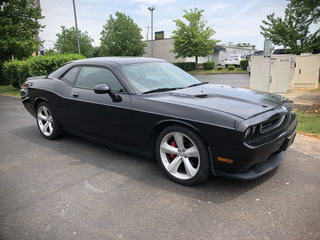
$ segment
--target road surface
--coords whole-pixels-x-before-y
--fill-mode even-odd
[[[302,139],[297,147],[295,142],[288,151],[285,161],[278,169],[258,179],[251,181],[241,181],[212,176],[202,184],[192,187],[185,187],[172,182],[162,174],[156,161],[129,154],[124,152],[110,149],[94,143],[70,136],[55,141],[45,140],[38,131],[35,120],[23,107],[19,99],[0,95],[0,240],[19,239],[78,239],[144,239],[148,240],[179,239],[227,239],[320,240],[320,234],[320,180],[319,176],[320,168],[319,147],[311,147],[303,150],[300,143],[305,141],[304,136],[297,136]],[[319,143],[309,138],[310,142]]]
[[[250,79],[248,74],[201,74],[197,75],[192,75],[200,81],[203,82],[208,82],[214,84],[220,84],[229,85],[235,87],[249,87],[250,83]]]

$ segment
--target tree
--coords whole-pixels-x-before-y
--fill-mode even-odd
[[[320,29],[311,34],[309,30],[310,26],[315,20],[315,18],[311,17],[310,12],[304,12],[299,8],[295,8],[290,3],[285,11],[285,16],[283,19],[280,17],[275,17],[274,13],[267,16],[267,20],[263,20],[263,24],[266,26],[260,26],[261,30],[261,34],[267,39],[271,40],[274,44],[278,45],[282,45],[286,48],[289,48],[290,53],[294,54],[298,54],[306,52],[311,52],[313,49],[320,48]]]
[[[255,49],[256,45],[252,45],[249,43],[239,43],[235,45],[237,46],[235,47],[252,47],[252,49]]]
[[[136,56],[141,55],[144,51],[144,47],[147,45],[141,41],[143,37],[142,37],[141,33],[142,29],[138,27],[137,23],[134,23],[133,19],[123,13],[117,12],[115,14],[115,19],[110,13],[109,18],[104,26],[102,31],[100,41],[101,39],[100,55],[113,56]]]
[[[100,47],[99,46],[95,46],[94,49],[93,57],[100,57],[101,56],[100,53]]]
[[[53,49],[50,49],[45,51],[45,55],[54,55],[58,53]]]
[[[314,23],[318,23],[320,20],[320,1],[318,0],[290,0],[290,2],[288,6],[289,8],[294,9],[302,13],[307,13],[310,17],[313,22]]]
[[[54,42],[54,49],[55,49],[60,53],[78,53],[77,44],[77,40],[76,31],[75,27],[67,28],[64,27],[66,26],[61,26],[61,33],[55,34],[58,38],[56,42],[55,44]],[[94,40],[88,35],[87,31],[83,32],[83,33],[79,30],[78,29],[79,36],[80,50],[81,54],[87,57],[92,57],[94,52],[94,47],[93,49],[92,43]]]
[[[36,39],[40,29],[44,27],[36,20],[44,18],[41,14],[41,8],[36,6],[35,1],[25,0],[6,0],[0,2],[0,58],[6,60],[11,59],[13,55],[13,57],[19,59],[26,58],[32,55],[32,53],[38,50],[40,43]]]
[[[185,9],[183,17],[188,21],[188,24],[179,19],[173,21],[177,24],[176,25],[177,29],[173,31],[174,47],[173,52],[176,53],[176,58],[183,57],[195,57],[195,64],[197,68],[198,61],[198,57],[202,57],[206,56],[214,51],[213,49],[217,42],[220,42],[220,40],[209,39],[214,35],[215,31],[206,25],[208,22],[202,19],[202,14],[205,10],[199,10],[196,8],[192,9],[188,13]]]

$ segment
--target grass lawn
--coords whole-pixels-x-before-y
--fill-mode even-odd
[[[223,70],[219,70],[216,68],[211,70],[206,70],[200,69],[187,72],[190,74],[240,74],[247,74],[249,73],[245,70],[240,69],[242,68],[236,68],[233,70],[229,70],[225,68],[221,69]]]
[[[310,134],[312,136],[316,137],[320,139],[320,112],[319,109],[316,113],[316,111],[311,112],[309,111],[295,111],[298,117],[298,125],[296,130],[299,132]]]
[[[10,85],[3,85],[5,86],[0,86],[0,94],[10,96],[16,97],[20,97],[20,90],[15,88]]]
[[[312,89],[311,92],[320,92],[320,83],[318,87],[319,88]]]

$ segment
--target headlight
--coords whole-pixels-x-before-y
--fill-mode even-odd
[[[253,135],[256,134],[257,130],[258,132],[258,126],[256,125],[251,127],[250,128],[249,126],[245,132],[244,140],[245,139],[249,138],[248,137]]]
[[[257,126],[253,126],[252,129],[252,134],[254,134],[257,128]]]
[[[251,127],[250,127],[246,130],[245,135],[244,139],[245,137],[245,139],[250,135],[251,131]]]

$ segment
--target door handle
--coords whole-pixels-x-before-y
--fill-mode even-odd
[[[75,97],[79,97],[79,94],[77,93],[72,93],[72,96]]]

